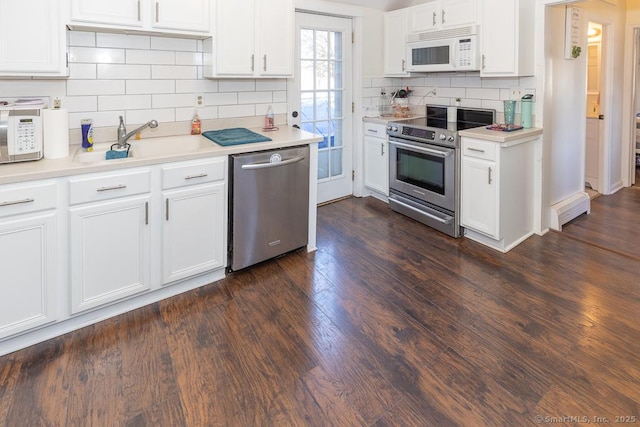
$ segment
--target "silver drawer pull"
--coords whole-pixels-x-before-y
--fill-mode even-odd
[[[27,199],[12,201],[8,201],[2,202],[0,203],[0,207],[15,205],[22,204],[31,203],[35,201],[35,199],[31,198],[27,198]]]
[[[194,179],[207,177],[209,175],[205,173],[201,173],[201,174],[187,176],[186,175],[185,180],[189,180]]]
[[[123,184],[119,184],[121,185],[117,185],[109,187],[102,187],[97,189],[98,192],[110,191],[112,190],[125,189],[127,186]]]
[[[378,133],[378,130],[371,129],[367,129],[367,131],[374,133]]]
[[[481,149],[479,149],[471,147],[466,148],[470,151],[478,152],[481,153],[485,153],[485,150]]]

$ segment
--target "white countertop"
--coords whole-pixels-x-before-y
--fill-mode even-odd
[[[508,132],[490,130],[485,127],[480,127],[459,131],[460,137],[467,137],[491,141],[503,144],[507,146],[533,139],[542,134],[543,129],[539,128],[531,128]]]
[[[268,137],[273,141],[237,145],[224,147],[218,145],[201,135],[185,135],[151,138],[136,140],[129,140],[133,150],[132,157],[125,159],[117,159],[83,163],[77,160],[77,155],[84,150],[79,146],[71,146],[69,156],[64,158],[24,162],[8,164],[0,164],[0,184],[20,182],[80,174],[151,165],[169,162],[188,160],[281,148],[318,142],[322,140],[322,136],[287,126],[280,126],[279,130],[266,132],[259,128],[250,130]],[[95,146],[96,150],[110,146],[113,142],[100,144]]]

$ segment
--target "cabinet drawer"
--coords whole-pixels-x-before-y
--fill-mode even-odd
[[[225,166],[226,158],[215,158],[198,161],[186,162],[162,167],[162,188],[166,189],[221,180],[225,180]]]
[[[379,138],[386,139],[386,124],[374,123],[368,122],[364,122],[364,134],[368,136],[378,137]]]
[[[80,178],[69,179],[70,205],[82,203],[111,199],[150,192],[150,170],[138,170],[136,171],[111,173],[105,174],[94,174]]]
[[[462,138],[462,155],[464,156],[478,158],[482,159],[496,161],[497,144],[493,142],[474,139]]]
[[[56,208],[57,202],[57,188],[56,183],[52,182],[47,183],[26,185],[13,185],[0,187],[0,217],[33,212],[43,210]]]

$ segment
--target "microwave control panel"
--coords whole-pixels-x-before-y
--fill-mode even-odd
[[[473,43],[471,38],[458,39],[458,56],[457,60],[458,62],[457,67],[470,67],[473,63]]]
[[[31,117],[16,117],[15,124],[15,141],[14,154],[23,154],[36,152],[40,152],[40,144],[38,131],[39,127],[39,123],[37,123],[40,118],[36,116]]]

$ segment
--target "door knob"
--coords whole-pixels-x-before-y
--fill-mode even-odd
[[[296,118],[298,117],[298,113],[297,111],[293,111],[292,113],[292,117]]]

